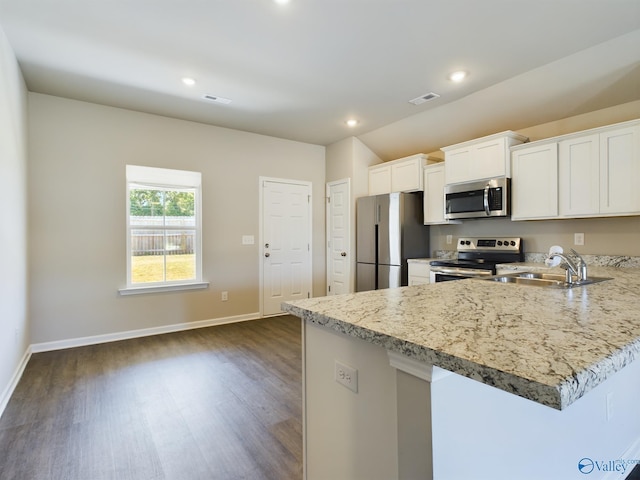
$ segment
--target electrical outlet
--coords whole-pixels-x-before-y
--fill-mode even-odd
[[[584,245],[584,233],[574,233],[574,245],[578,246],[579,245]]]
[[[446,244],[452,244],[452,235],[446,235]]]
[[[221,294],[221,300],[224,301],[228,301],[228,293],[227,291],[223,291]]]
[[[358,370],[352,367],[345,365],[335,360],[335,381],[339,383],[353,391],[353,392],[358,393]]]

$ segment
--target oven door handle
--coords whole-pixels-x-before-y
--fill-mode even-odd
[[[487,184],[484,189],[483,202],[485,212],[487,216],[490,216],[491,212],[490,211],[489,200],[490,188],[490,184]]]
[[[477,269],[473,269],[450,267],[445,267],[439,266],[437,267],[431,267],[431,272],[435,274],[435,275],[442,274],[467,278],[474,276],[489,276],[493,275],[492,270]]]

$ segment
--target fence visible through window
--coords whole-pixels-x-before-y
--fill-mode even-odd
[[[189,231],[151,232],[145,230],[133,230],[131,237],[131,251],[133,256],[160,255],[171,255],[194,254],[194,249],[195,231]]]

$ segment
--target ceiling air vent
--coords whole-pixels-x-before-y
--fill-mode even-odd
[[[206,100],[222,104],[230,104],[232,100],[221,97],[212,95],[205,94],[203,97]]]
[[[419,105],[426,102],[440,97],[441,96],[433,92],[429,93],[425,94],[418,97],[409,101],[409,103],[411,103],[415,105]]]

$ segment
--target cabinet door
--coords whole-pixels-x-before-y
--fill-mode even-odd
[[[424,193],[423,200],[424,224],[432,224],[445,223],[444,214],[444,196],[445,174],[445,165],[442,164],[427,166],[424,170]]]
[[[562,141],[559,144],[559,156],[558,160],[559,170],[558,176],[559,192],[559,216],[573,217],[587,215],[595,215],[599,213],[600,164],[599,135],[594,134]]]
[[[396,164],[392,164],[391,169],[391,192],[404,192],[423,191],[422,173],[422,162],[420,158],[410,159]]]
[[[430,267],[429,263],[415,263],[411,262],[413,263],[408,263],[408,286],[415,285],[430,284]]]
[[[638,125],[600,134],[600,214],[627,214],[640,212],[640,125]]]
[[[558,214],[558,143],[553,143],[517,150],[512,153],[512,220],[555,218]]]
[[[505,165],[507,160],[506,155],[505,138],[499,138],[493,140],[477,144],[472,153],[472,161],[470,165],[470,180],[505,176],[507,173]]]
[[[391,192],[391,167],[389,165],[372,168],[369,169],[369,195],[373,195],[389,193]]]
[[[459,149],[445,152],[445,180],[447,184],[462,182],[467,181],[471,178],[470,166],[471,162],[471,146]]]

